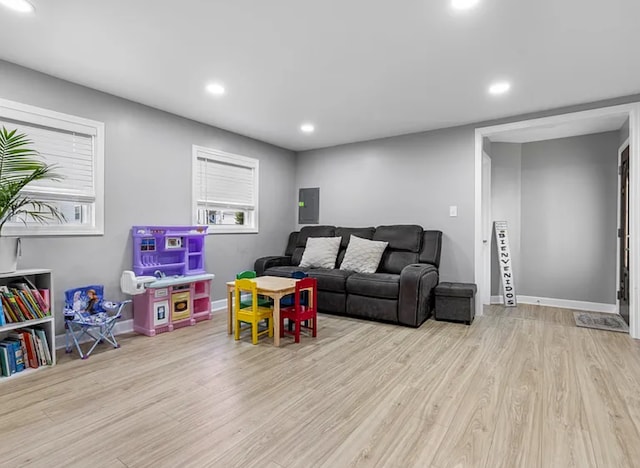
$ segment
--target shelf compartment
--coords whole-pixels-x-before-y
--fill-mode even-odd
[[[186,264],[183,262],[181,263],[165,264],[161,265],[159,264],[155,265],[143,266],[140,267],[144,270],[148,270],[166,268],[173,268],[183,266]]]
[[[194,299],[193,304],[193,310],[194,314],[197,314],[211,311],[211,304],[208,296],[202,297]]]
[[[34,328],[41,329],[45,334],[48,350],[51,357],[51,365],[41,365],[36,368],[27,367],[23,371],[15,373],[10,376],[6,376],[0,377],[0,382],[5,382],[17,378],[28,375],[40,370],[48,368],[56,364],[55,323],[55,316],[52,315],[51,308],[55,302],[54,295],[54,288],[51,271],[47,269],[24,269],[6,273],[0,273],[0,285],[8,285],[14,282],[30,282],[37,289],[41,291],[46,290],[48,297],[45,298],[49,305],[48,316],[18,322],[6,323],[0,327],[0,340],[4,339],[13,331],[24,328]]]

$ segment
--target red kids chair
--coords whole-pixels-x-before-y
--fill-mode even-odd
[[[293,306],[283,308],[280,312],[280,336],[284,337],[285,333],[290,335],[294,335],[296,344],[300,342],[300,334],[301,328],[311,329],[312,337],[317,337],[317,279],[308,277],[303,278],[296,282],[295,289],[294,302]],[[284,319],[288,319],[290,323],[294,323],[294,332],[285,331],[284,324]],[[303,291],[309,291],[306,303],[305,304]],[[303,321],[309,321],[309,326],[302,327]]]

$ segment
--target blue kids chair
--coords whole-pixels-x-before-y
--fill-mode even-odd
[[[72,350],[69,338],[71,338],[81,358],[86,360],[98,344],[106,340],[115,348],[120,347],[112,331],[117,321],[121,317],[121,313],[124,306],[133,301],[112,302],[103,300],[103,285],[90,285],[65,291],[65,309],[64,307],[66,352],[71,354]],[[86,335],[94,341],[88,352],[83,353],[79,343]]]

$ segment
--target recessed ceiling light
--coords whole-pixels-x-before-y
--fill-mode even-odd
[[[493,95],[498,95],[503,94],[509,91],[511,87],[510,83],[505,81],[500,81],[502,82],[497,82],[493,84],[489,87],[489,93]]]
[[[210,93],[214,95],[219,96],[224,95],[226,91],[223,85],[219,83],[212,83],[208,85],[207,84],[206,90]]]
[[[479,0],[452,0],[451,3],[452,8],[453,8],[457,10],[465,10],[470,9],[476,6],[479,2]]]
[[[23,13],[31,13],[35,11],[34,7],[29,1],[25,0],[0,0],[0,4],[16,11]]]
[[[305,123],[300,126],[300,130],[305,133],[313,133],[315,130],[315,128],[313,124],[309,123]]]
[[[313,133],[315,130],[314,124],[306,123],[300,126],[300,130],[305,133]]]

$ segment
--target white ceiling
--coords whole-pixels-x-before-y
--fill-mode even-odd
[[[548,140],[620,130],[628,118],[628,113],[625,113],[617,115],[582,119],[550,125],[544,125],[515,130],[511,130],[490,136],[490,141],[495,142],[523,143]]]
[[[0,58],[74,82],[294,150],[301,150],[474,122],[640,92],[640,63],[638,59],[640,0],[482,0],[473,11],[453,12],[449,0],[225,0],[144,1],[140,0],[31,0],[38,11],[29,17],[0,8]],[[510,94],[494,98],[485,92],[489,84],[500,77],[512,81]],[[219,79],[228,90],[220,99],[206,94],[204,85]],[[317,131],[311,135],[302,134],[298,127],[304,121],[314,122]]]

